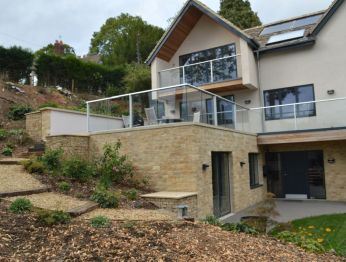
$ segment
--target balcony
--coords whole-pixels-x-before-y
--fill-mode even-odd
[[[243,88],[242,84],[242,80],[240,55],[234,55],[225,57],[187,65],[163,70],[159,72],[159,87],[165,87],[174,86],[183,84],[187,84],[199,87],[205,90],[214,91],[222,91]]]

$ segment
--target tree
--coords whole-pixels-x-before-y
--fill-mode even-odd
[[[140,17],[127,14],[122,14],[114,18],[109,18],[101,28],[99,32],[95,32],[91,40],[90,53],[101,55],[102,61],[105,65],[114,65],[129,64],[133,62],[140,63],[148,56],[153,48],[164,32],[163,29],[149,24]]]
[[[256,12],[255,12],[251,9],[251,5],[249,1],[247,0],[221,0],[220,3],[220,9],[219,14],[237,26],[241,29],[245,29],[261,25],[261,22]]]
[[[0,73],[4,75],[4,77],[12,81],[18,82],[24,79],[29,79],[29,76],[33,62],[33,54],[28,50],[20,47],[14,46],[9,48],[5,48],[0,46]]]
[[[130,93],[134,92],[147,90],[151,89],[151,72],[148,66],[141,64],[132,64],[127,66],[126,70],[126,74],[123,80],[124,85],[126,89],[126,93]]]
[[[67,44],[60,41],[56,40],[54,44],[49,44],[46,46],[37,51],[36,54],[38,56],[42,54],[52,55],[63,56],[75,56],[75,52],[74,48]]]

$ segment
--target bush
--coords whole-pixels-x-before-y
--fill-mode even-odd
[[[58,186],[59,190],[63,192],[67,192],[71,189],[71,185],[67,182],[65,181],[63,181],[59,183]]]
[[[39,109],[48,107],[55,108],[59,108],[59,104],[55,103],[57,102],[52,101],[48,101],[48,102],[42,104],[38,107]]]
[[[124,181],[124,179],[128,177],[132,177],[133,173],[133,166],[128,160],[126,155],[121,155],[119,151],[120,147],[121,147],[121,143],[119,141],[115,144],[106,144],[104,147],[104,153],[100,160],[99,160],[97,164],[98,172],[101,176],[107,178],[114,183],[118,183]]]
[[[221,222],[214,216],[210,215],[208,216],[202,221],[206,224],[217,226],[221,226]]]
[[[92,165],[87,161],[76,157],[70,159],[63,162],[63,175],[70,178],[83,182],[85,182],[89,180],[94,174],[94,169]]]
[[[98,186],[92,195],[90,199],[93,201],[97,202],[99,204],[101,208],[114,208],[118,207],[119,202],[118,197],[115,193],[108,190],[101,186]]]
[[[5,140],[8,136],[8,132],[4,129],[0,129],[0,141],[3,140]]]
[[[5,156],[12,156],[13,152],[13,149],[7,145],[2,149],[2,154]]]
[[[16,213],[18,214],[23,213],[30,211],[32,207],[32,202],[31,204],[30,200],[23,198],[18,198],[13,202],[12,202],[9,208],[11,212]]]
[[[125,196],[130,200],[132,200],[132,201],[137,199],[138,197],[138,191],[135,189],[131,189],[125,192]]]
[[[23,161],[22,163],[26,171],[27,171],[32,174],[33,173],[42,174],[46,172],[45,167],[43,163],[37,160],[25,160],[27,161]]]
[[[18,105],[11,106],[8,114],[8,118],[12,120],[21,120],[25,118],[25,114],[29,113],[33,110],[32,109],[30,106],[26,105],[16,104]]]
[[[23,145],[31,141],[31,139],[27,133],[22,129],[12,129],[8,131],[8,135],[9,141],[15,144]]]
[[[46,226],[50,226],[58,224],[66,224],[71,221],[71,217],[69,214],[62,211],[55,211],[45,210],[41,210],[37,212],[37,219],[39,223],[44,225]]]
[[[221,225],[221,227],[223,230],[230,231],[241,232],[249,234],[258,234],[258,231],[252,227],[246,224],[242,223],[228,223]]]
[[[61,166],[61,159],[63,154],[63,150],[61,149],[49,149],[51,150],[47,150],[41,158],[41,160],[48,170],[53,171],[54,171],[60,168]]]
[[[324,252],[325,250],[324,248],[317,240],[310,238],[305,237],[302,233],[296,232],[283,231],[276,234],[275,237],[286,242],[290,242],[295,244],[305,249],[306,250],[313,252]]]
[[[92,227],[99,228],[109,227],[110,225],[110,221],[107,217],[103,216],[97,216],[93,218],[92,218],[90,222]]]

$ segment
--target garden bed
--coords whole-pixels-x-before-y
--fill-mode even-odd
[[[40,225],[32,214],[15,215],[7,210],[8,206],[5,202],[0,202],[0,257],[5,261],[13,260],[26,261],[55,261],[59,260],[94,261],[112,260],[129,261],[268,261],[343,261],[342,258],[328,254],[322,255],[307,252],[291,244],[285,244],[264,236],[257,237],[241,233],[227,232],[217,227],[197,223],[177,222],[139,222],[135,223],[123,222],[112,222],[109,228],[93,228],[88,221],[82,221],[76,218],[69,224],[59,225],[51,227],[44,227]]]

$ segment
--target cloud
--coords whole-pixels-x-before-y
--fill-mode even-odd
[[[168,24],[167,20],[176,15],[179,10],[184,4],[185,0],[74,0],[1,0],[0,7],[1,11],[0,22],[0,45],[8,46],[15,45],[20,45],[34,50],[53,42],[61,36],[63,41],[75,47],[77,54],[81,55],[87,53],[93,32],[98,31],[107,18],[116,16],[122,13],[129,13],[133,15],[138,15],[150,23],[166,28]],[[331,0],[255,0],[250,0],[253,8],[259,15],[262,21],[266,23],[285,18],[319,10],[326,8],[330,4]],[[219,0],[201,0],[214,10],[218,10],[219,6]]]

